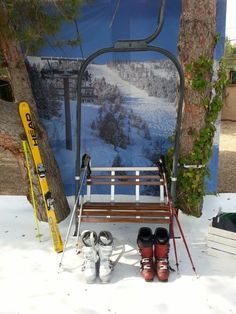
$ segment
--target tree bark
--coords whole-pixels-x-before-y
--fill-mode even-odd
[[[216,30],[216,0],[182,0],[182,11],[180,31],[179,42],[179,57],[184,69],[185,74],[187,71],[186,66],[199,59],[202,55],[208,59],[213,59]],[[197,91],[192,89],[187,75],[186,74],[185,89],[185,96],[184,101],[185,105],[183,117],[181,140],[181,154],[184,155],[191,151],[193,144],[193,140],[192,136],[193,131],[199,132],[199,131],[204,125],[205,114],[206,114],[204,107],[200,105],[203,95]],[[208,80],[212,80],[210,76]],[[208,93],[212,92],[210,89]]]
[[[67,217],[69,213],[69,206],[65,194],[59,170],[50,147],[47,135],[39,120],[36,105],[31,90],[31,86],[25,64],[23,55],[19,46],[18,42],[0,32],[0,49],[3,53],[6,64],[15,102],[12,103],[0,101],[0,169],[1,173],[0,186],[0,194],[22,195],[26,195],[31,202],[29,183],[25,160],[23,153],[21,140],[26,138],[19,116],[18,109],[18,103],[23,100],[27,101],[30,104],[33,117],[36,122],[35,126],[39,143],[40,151],[42,155],[42,159],[46,169],[46,174],[48,181],[50,190],[55,200],[56,215],[59,222]],[[31,162],[34,189],[35,193],[39,220],[47,221],[47,218],[40,189],[38,180],[34,170],[33,162],[31,157]]]
[[[182,11],[180,27],[179,46],[179,57],[185,73],[185,86],[184,109],[182,124],[180,144],[180,157],[185,156],[191,152],[193,148],[194,142],[193,134],[199,134],[199,132],[205,125],[206,110],[201,103],[202,99],[207,96],[211,96],[212,91],[210,86],[208,90],[201,92],[192,89],[187,66],[192,63],[197,61],[202,56],[209,60],[213,60],[213,56],[215,44],[216,32],[216,0],[182,0]],[[202,204],[199,204],[199,208],[193,209],[185,208],[184,195],[180,196],[180,202],[180,203],[186,213],[192,210],[200,213]],[[212,78],[210,74],[209,75],[208,79],[210,83]],[[181,191],[177,191],[179,195],[181,195]]]

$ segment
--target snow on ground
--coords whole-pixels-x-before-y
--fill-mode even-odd
[[[98,279],[95,284],[85,284],[81,270],[82,257],[75,254],[75,239],[72,231],[64,257],[62,270],[58,273],[58,267],[61,256],[53,251],[47,223],[40,223],[40,230],[43,238],[40,243],[36,237],[33,209],[25,197],[13,196],[0,196],[0,203],[1,218],[0,223],[0,244],[1,248],[0,261],[0,313],[17,313],[21,314],[44,313],[62,313],[99,314],[154,313],[173,314],[180,313],[184,314],[207,313],[217,314],[236,313],[235,286],[236,282],[235,259],[208,256],[206,243],[207,237],[207,228],[210,218],[217,214],[219,207],[226,211],[236,211],[236,194],[223,194],[215,196],[205,196],[203,214],[201,218],[195,218],[180,214],[180,219],[198,275],[194,274],[183,244],[182,239],[177,239],[180,273],[175,272],[171,273],[168,283],[161,283],[156,280],[151,283],[144,282],[139,273],[139,257],[136,246],[136,238],[140,224],[82,224],[82,230],[90,228],[98,232],[103,229],[110,230],[119,241],[125,245],[125,251],[114,270],[112,279],[109,284],[100,284]],[[65,238],[70,218],[69,218],[59,224],[61,235]],[[170,264],[174,268],[173,248],[171,245],[170,258]],[[154,232],[156,225],[149,224]],[[73,206],[73,198],[69,199]]]

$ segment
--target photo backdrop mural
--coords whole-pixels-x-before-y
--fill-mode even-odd
[[[97,58],[87,67],[82,84],[81,154],[90,153],[93,166],[149,166],[154,164],[160,154],[164,154],[171,145],[171,140],[176,124],[176,114],[178,74],[172,62],[161,55],[153,52],[131,53],[110,53]],[[28,67],[41,118],[47,130],[52,147],[59,165],[65,186],[67,195],[74,194],[75,151],[77,142],[76,125],[76,84],[77,76],[82,60],[92,53],[99,49],[112,46],[119,39],[140,39],[145,38],[152,34],[156,27],[159,4],[156,0],[135,0],[117,1],[99,0],[90,5],[84,6],[81,18],[78,22],[81,40],[81,45],[77,47],[64,47],[59,49],[44,47],[38,56],[28,57]],[[176,55],[181,9],[181,1],[177,0],[167,1],[164,26],[160,34],[152,44],[166,49]],[[213,192],[216,190],[216,183],[218,163],[218,135],[214,142],[214,152],[210,167],[212,174],[212,178],[208,184],[208,189]],[[224,35],[225,1],[218,1],[218,31]],[[76,30],[70,25],[65,24],[59,38],[71,38]],[[218,60],[222,53],[222,42],[217,47],[215,56]]]

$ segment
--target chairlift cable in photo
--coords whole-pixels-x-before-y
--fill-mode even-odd
[[[121,0],[117,0],[115,9],[110,23],[109,26],[109,28],[111,28],[113,24],[119,8]]]

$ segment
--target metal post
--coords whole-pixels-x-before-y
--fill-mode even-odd
[[[72,150],[72,142],[71,125],[71,121],[70,106],[70,102],[69,83],[69,77],[65,77],[63,78],[64,88],[64,97],[65,115],[65,131],[66,145],[66,149],[71,150]]]

